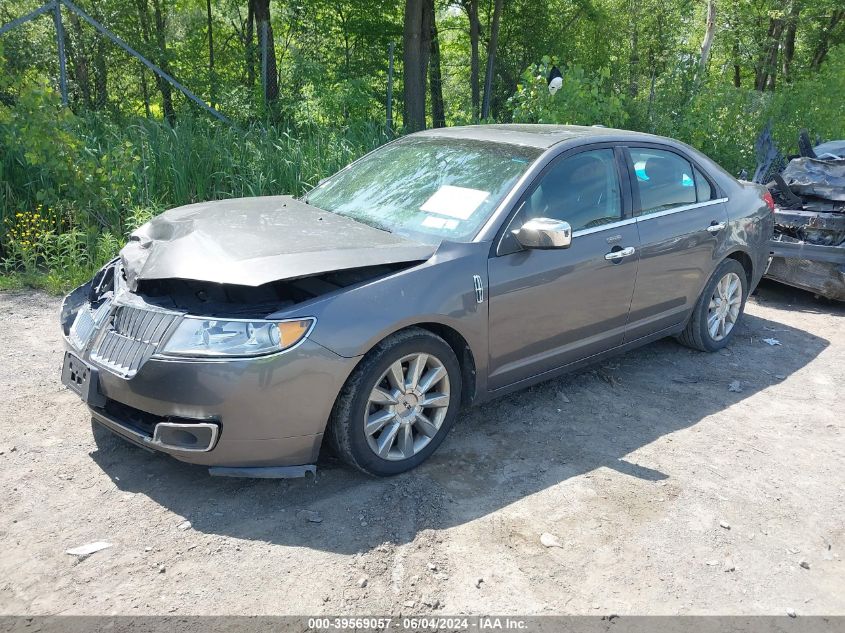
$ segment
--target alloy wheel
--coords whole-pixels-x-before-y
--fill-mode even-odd
[[[739,317],[743,296],[742,282],[735,272],[729,272],[721,278],[715,287],[708,306],[707,325],[710,336],[715,341],[721,341],[730,333]]]
[[[370,449],[382,459],[396,461],[411,458],[426,446],[438,432],[446,417],[450,402],[450,385],[448,373],[443,363],[434,355],[423,353],[415,353],[394,361],[381,376],[370,393],[364,415],[364,433]]]

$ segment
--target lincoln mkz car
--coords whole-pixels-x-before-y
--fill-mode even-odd
[[[697,150],[672,139],[598,127],[492,125],[432,130],[400,138],[359,159],[302,197],[258,197],[194,204],[167,211],[135,231],[118,257],[65,299],[60,316],[67,347],[61,379],[87,403],[94,421],[133,443],[211,468],[211,474],[286,477],[312,470],[325,440],[347,464],[374,475],[393,475],[417,466],[440,446],[463,406],[476,404],[669,335],[694,348],[714,352],[731,342],[748,296],[765,271],[773,228],[772,200],[763,187],[738,181]]]

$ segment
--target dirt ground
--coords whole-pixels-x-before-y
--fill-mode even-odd
[[[324,458],[315,479],[280,481],[211,478],[206,470],[134,448],[103,431],[93,434],[84,405],[58,383],[62,349],[57,322],[58,299],[37,293],[0,293],[0,539],[0,613],[9,614],[666,614],[845,614],[845,421],[841,397],[845,376],[845,308],[781,286],[765,285],[751,301],[735,342],[720,354],[695,353],[669,340],[466,412],[434,458],[418,470],[389,480],[373,480]],[[94,541],[108,541],[111,547],[80,560],[64,551]],[[322,522],[310,522],[303,510],[318,512]]]

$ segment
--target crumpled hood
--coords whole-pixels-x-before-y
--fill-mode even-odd
[[[339,270],[375,265],[427,260],[434,252],[437,246],[417,242],[308,205],[289,196],[273,196],[235,199],[194,204],[169,210],[136,230],[120,253],[130,290],[136,289],[138,280],[177,278],[252,286]]]

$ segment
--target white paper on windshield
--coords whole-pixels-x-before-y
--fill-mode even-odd
[[[459,224],[458,220],[439,217],[431,215],[424,218],[421,225],[428,228],[452,230],[457,228]]]
[[[469,219],[485,199],[489,196],[489,192],[475,189],[448,185],[444,185],[436,192],[421,206],[420,210],[430,213],[447,216],[463,220]]]

